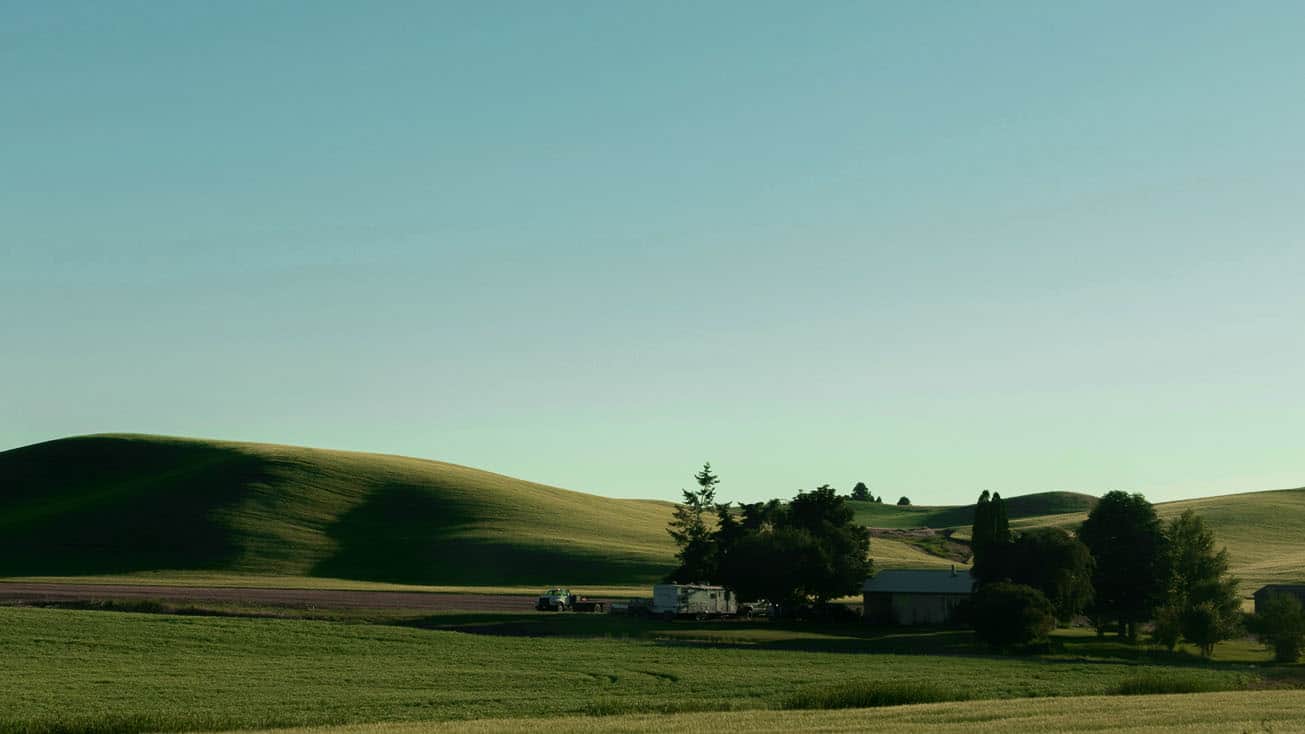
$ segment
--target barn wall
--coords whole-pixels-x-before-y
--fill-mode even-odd
[[[942,625],[950,622],[956,606],[966,599],[968,595],[947,594],[863,593],[864,620],[871,624]]]
[[[1253,594],[1254,604],[1254,611],[1258,614],[1262,610],[1263,606],[1270,596],[1276,594],[1284,594],[1296,597],[1305,606],[1305,586],[1300,587],[1294,587],[1271,589],[1265,588],[1258,591]]]

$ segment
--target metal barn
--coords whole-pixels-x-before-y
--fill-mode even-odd
[[[1296,597],[1305,606],[1305,584],[1273,584],[1262,587],[1253,594],[1255,610],[1258,614],[1267,600],[1270,596],[1277,594],[1284,594]]]
[[[941,625],[951,622],[957,606],[970,597],[975,583],[967,570],[957,571],[954,567],[950,570],[883,570],[863,584],[863,614],[865,622],[874,624]]]

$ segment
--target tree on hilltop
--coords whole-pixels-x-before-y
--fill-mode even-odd
[[[909,498],[905,496],[899,498],[896,504],[899,506],[910,506],[911,502]]]
[[[865,482],[857,482],[851,491],[850,496],[851,499],[857,501],[872,502],[874,498]]]

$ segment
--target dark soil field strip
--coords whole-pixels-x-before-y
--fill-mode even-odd
[[[244,588],[207,588],[193,587],[33,583],[0,583],[0,603],[81,602],[115,600],[147,600],[176,603],[222,603],[331,609],[403,609],[435,611],[519,612],[532,611],[535,599],[529,596],[347,590],[319,590]]]

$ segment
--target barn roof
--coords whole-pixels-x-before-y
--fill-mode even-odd
[[[880,593],[970,594],[972,590],[974,582],[967,570],[954,571],[944,570],[883,570],[871,578],[866,580],[863,586],[863,592]]]
[[[1253,593],[1256,595],[1267,593],[1286,592],[1295,593],[1305,593],[1305,584],[1271,584],[1265,586]]]

